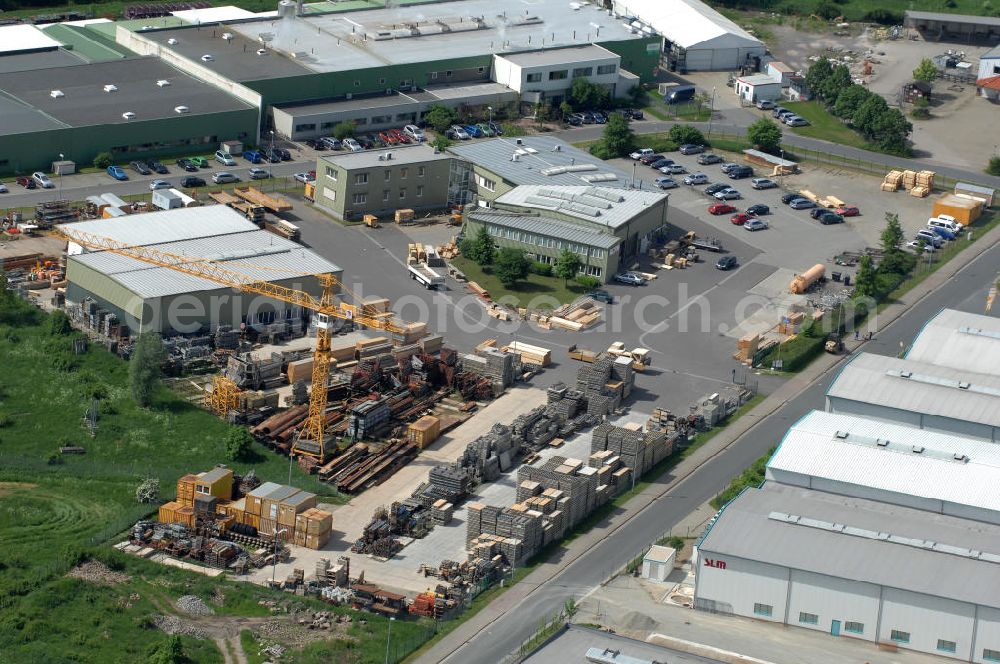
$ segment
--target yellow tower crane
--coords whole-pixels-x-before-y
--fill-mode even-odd
[[[391,312],[380,312],[364,307],[334,301],[334,290],[340,283],[334,275],[327,273],[314,275],[323,289],[319,298],[305,291],[288,288],[268,281],[256,280],[211,260],[171,253],[145,246],[134,246],[106,237],[64,227],[59,230],[65,238],[87,248],[106,251],[204,279],[248,293],[258,294],[312,311],[316,316],[317,339],[313,357],[312,381],[308,415],[292,448],[292,453],[313,457],[323,462],[326,458],[327,447],[325,411],[327,407],[331,341],[334,319],[348,320],[369,328],[399,333],[406,331]],[[240,265],[234,260],[230,265]]]

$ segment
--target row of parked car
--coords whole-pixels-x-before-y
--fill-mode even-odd
[[[810,125],[809,121],[791,111],[780,106],[774,106],[772,110],[772,116],[788,126],[793,127],[807,126]]]
[[[628,121],[635,120],[641,120],[645,118],[641,110],[632,108],[624,108],[610,111],[593,110],[577,112],[569,114],[564,117],[565,122],[572,126],[580,126],[588,124],[605,124],[612,115],[616,114],[620,115]]]
[[[455,124],[448,128],[445,132],[446,137],[453,140],[468,140],[472,138],[494,137],[503,135],[502,127],[498,123],[490,121],[490,122],[463,125]]]
[[[390,129],[380,132],[375,132],[354,137],[349,137],[342,140],[332,136],[306,140],[304,144],[316,150],[345,150],[356,152],[371,149],[423,142],[427,139],[424,133],[417,125],[406,125],[401,129]]]
[[[928,219],[927,227],[917,231],[913,239],[906,245],[917,251],[931,253],[943,247],[946,241],[955,240],[963,233],[964,227],[953,217],[949,215],[941,215]]]

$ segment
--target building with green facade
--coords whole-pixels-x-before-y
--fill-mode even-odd
[[[259,109],[156,58],[143,57],[87,62],[63,50],[50,52],[0,56],[0,172],[47,171],[52,162],[65,158],[87,166],[100,152],[111,152],[117,164],[158,154],[215,150],[220,140],[256,138]]]
[[[447,206],[451,156],[424,144],[380,150],[359,152],[343,152],[319,157],[316,170],[315,202],[340,219],[358,220],[367,214],[390,218],[397,209],[411,209],[417,212],[441,210]]]
[[[552,264],[562,249],[570,249],[581,257],[585,273],[608,282],[620,268],[627,267],[668,224],[669,195],[639,178],[553,137],[532,136],[520,138],[461,142],[448,148],[455,157],[451,181],[466,181],[464,204],[475,211],[466,216],[464,233],[473,235],[484,224],[501,246],[515,246],[524,250],[536,261]],[[453,185],[453,192],[464,189]]]
[[[364,129],[378,129],[417,121],[431,104],[439,103],[485,116],[485,107],[517,103],[521,89],[497,80],[496,58],[530,52],[565,49],[570,62],[580,57],[574,48],[598,43],[604,54],[615,59],[614,68],[590,73],[601,80],[621,76],[621,90],[638,82],[652,82],[659,59],[659,40],[625,24],[592,5],[574,11],[561,0],[538,0],[522,8],[497,6],[492,0],[454,0],[297,16],[294,4],[280,4],[277,16],[219,24],[133,31],[118,29],[117,42],[137,53],[160,57],[264,110],[266,128],[293,140],[329,134],[336,123],[349,119]]]
[[[303,325],[309,313],[288,303],[222,286],[216,282],[107,251],[90,251],[70,240],[68,247],[66,300],[69,307],[79,306],[110,312],[134,334],[152,330],[165,335],[213,331],[222,325],[258,327],[283,322],[291,328]],[[132,246],[154,246],[158,251],[210,261],[247,279],[271,282],[319,296],[322,290],[316,278],[307,275],[330,273],[340,279],[343,270],[307,248],[261,229],[227,206],[217,205],[177,209],[70,224],[59,227],[71,238],[76,230],[104,237]]]

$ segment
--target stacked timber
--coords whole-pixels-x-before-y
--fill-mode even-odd
[[[593,299],[586,297],[568,305],[564,305],[553,311],[547,322],[551,326],[577,332],[593,327],[601,321],[603,309],[597,305]]]
[[[737,340],[737,351],[734,355],[734,359],[743,362],[750,361],[756,354],[759,346],[760,336],[758,333],[748,333]]]
[[[447,525],[452,519],[455,505],[442,499],[439,499],[432,504],[431,511],[431,518],[432,522],[438,525]]]
[[[887,173],[881,185],[881,191],[893,192],[899,190],[903,185],[904,175],[903,171],[893,170]]]
[[[516,354],[520,357],[522,364],[530,364],[545,367],[551,363],[551,350],[546,348],[532,345],[521,342],[515,341],[501,349],[506,352],[512,352]]]

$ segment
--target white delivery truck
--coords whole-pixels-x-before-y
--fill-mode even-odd
[[[408,264],[407,268],[411,278],[422,284],[427,290],[432,290],[444,285],[445,281],[444,276],[438,274],[426,264],[427,263],[422,261]]]

